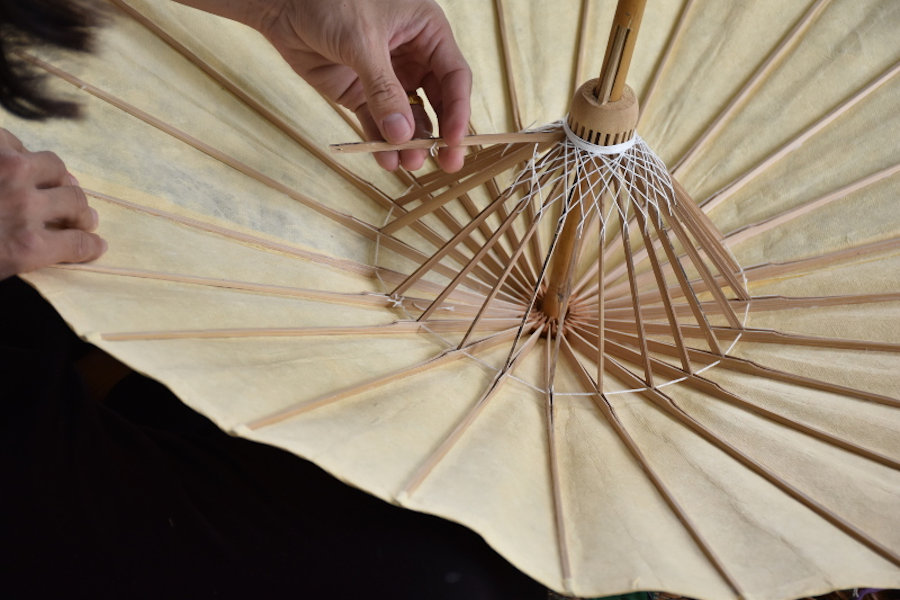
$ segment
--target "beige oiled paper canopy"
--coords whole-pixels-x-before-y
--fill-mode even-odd
[[[598,596],[637,590],[665,590],[699,598],[792,598],[855,586],[900,587],[900,205],[898,201],[900,5],[890,0],[650,2],[628,77],[644,109],[638,129],[710,220],[746,283],[749,302],[722,288],[740,323],[730,323],[707,287],[695,285],[721,352],[713,353],[671,275],[674,309],[683,325],[690,368],[679,363],[639,228],[632,228],[633,253],[625,252],[610,223],[604,256],[607,356],[600,394],[590,334],[569,335],[557,360],[550,360],[555,342],[529,321],[529,294],[542,255],[526,250],[527,264],[501,287],[470,337],[459,344],[517,245],[507,236],[454,287],[453,280],[502,221],[496,214],[401,293],[390,294],[506,187],[536,150],[523,144],[495,150],[508,167],[411,225],[384,233],[379,228],[456,185],[438,173],[392,174],[380,171],[369,156],[333,156],[326,144],[359,139],[343,115],[300,80],[256,32],[170,2],[128,0],[128,15],[117,8],[92,57],[39,53],[55,88],[83,102],[86,119],[35,126],[4,115],[2,122],[32,149],[55,149],[89,193],[111,249],[94,264],[48,268],[27,276],[79,333],[131,366],[158,379],[224,430],[290,450],[380,498],[466,524],[528,575],[568,595]],[[500,2],[466,0],[444,4],[474,75],[472,128],[479,134],[540,127],[565,117],[574,88],[598,72],[614,7],[610,1]],[[644,359],[630,352],[642,338],[634,321],[625,254],[632,254],[648,351]],[[599,233],[587,229],[575,279],[590,291]],[[535,233],[545,252],[554,234],[550,218]],[[698,283],[697,268],[685,259],[686,277]],[[428,307],[450,285],[452,291],[428,313]]]

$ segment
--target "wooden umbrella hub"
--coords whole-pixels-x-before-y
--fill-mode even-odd
[[[616,101],[603,101],[594,95],[594,91],[601,79],[597,78],[587,81],[576,92],[573,98],[567,121],[568,128],[581,139],[591,144],[606,146],[623,143],[633,138],[639,115],[639,108],[636,96],[631,87],[625,86],[621,98]]]

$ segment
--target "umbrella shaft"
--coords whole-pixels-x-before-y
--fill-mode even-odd
[[[613,22],[598,84],[594,89],[594,96],[602,103],[618,101],[622,96],[640,24],[644,11],[646,0],[619,0],[616,13]]]

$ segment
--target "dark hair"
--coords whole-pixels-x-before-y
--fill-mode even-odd
[[[54,98],[46,94],[42,87],[42,78],[37,69],[16,53],[30,46],[46,44],[62,48],[83,51],[88,51],[92,35],[92,27],[97,23],[97,13],[93,6],[84,0],[0,0],[0,105],[16,115],[28,119],[45,119],[49,117],[72,117],[78,115],[78,107],[76,103]]]

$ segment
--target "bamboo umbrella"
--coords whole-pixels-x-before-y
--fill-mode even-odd
[[[128,0],[90,61],[48,51],[32,58],[87,106],[85,121],[34,127],[3,117],[29,148],[57,148],[95,202],[111,250],[99,263],[49,268],[28,277],[82,335],[132,366],[157,378],[227,431],[288,449],[381,498],[469,525],[523,571],[562,593],[588,596],[653,588],[700,598],[792,598],[851,586],[900,586],[898,513],[900,400],[900,216],[896,198],[900,9],[890,1],[740,2],[653,2],[645,14],[627,78],[642,109],[637,130],[673,173],[668,205],[637,194],[622,202],[597,194],[594,216],[571,199],[591,197],[592,178],[551,162],[573,93],[602,64],[613,7],[597,2],[457,2],[444,6],[476,75],[472,132],[532,131],[473,149],[462,174],[382,174],[367,157],[332,155],[323,144],[354,139],[352,122],[296,79],[264,40],[244,28],[168,3]]]

